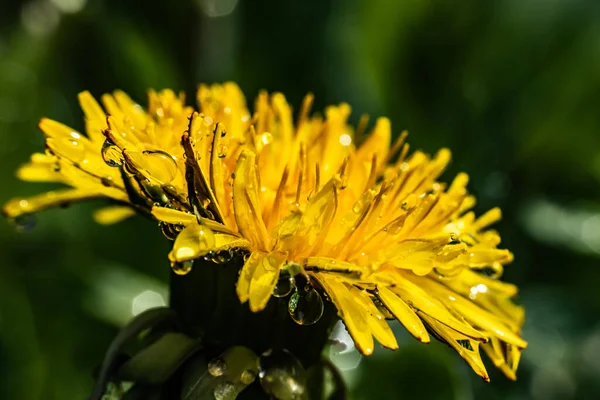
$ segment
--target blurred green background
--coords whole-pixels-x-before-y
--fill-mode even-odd
[[[600,2],[596,0],[436,0],[300,0],[203,0],[174,2],[70,0],[0,1],[0,203],[16,196],[38,193],[53,186],[18,182],[13,172],[32,152],[43,150],[43,139],[35,124],[42,115],[84,129],[75,94],[86,89],[97,95],[120,87],[144,105],[146,88],[186,90],[191,103],[197,82],[236,80],[250,99],[261,89],[283,91],[296,107],[307,90],[316,94],[316,109],[345,100],[353,106],[355,122],[361,113],[390,116],[396,134],[406,127],[412,147],[432,152],[445,145],[453,150],[454,160],[444,179],[462,170],[471,173],[470,189],[479,197],[478,212],[500,205],[505,219],[496,226],[517,260],[506,268],[504,279],[521,286],[520,300],[528,310],[524,335],[531,345],[524,353],[517,383],[508,382],[488,363],[493,383],[485,384],[448,348],[439,344],[419,345],[397,327],[401,349],[393,353],[379,349],[366,360],[354,353],[336,356],[356,399],[600,399],[600,99]],[[137,218],[106,228],[92,222],[93,203],[40,214],[36,229],[22,234],[7,222],[0,223],[0,399],[85,399],[92,385],[92,374],[118,327],[146,306],[164,304],[169,269],[166,256],[169,246],[154,223]]]

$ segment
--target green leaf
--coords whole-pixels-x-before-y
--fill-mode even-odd
[[[107,383],[117,367],[118,361],[120,360],[123,348],[130,342],[135,339],[144,331],[160,324],[171,323],[175,326],[177,322],[177,318],[175,312],[168,308],[154,308],[146,311],[140,314],[136,317],[126,326],[120,331],[111,344],[106,354],[98,377],[91,396],[90,395],[89,400],[100,400],[105,392]]]
[[[163,335],[153,343],[136,354],[121,367],[118,374],[119,378],[125,381],[133,381],[138,383],[153,384],[158,384],[163,383],[191,356],[200,349],[200,342],[189,337],[181,333],[170,332]]]

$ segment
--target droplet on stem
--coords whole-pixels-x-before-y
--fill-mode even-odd
[[[234,400],[237,396],[237,391],[234,384],[230,382],[222,382],[217,384],[213,392],[215,400]]]
[[[226,362],[222,359],[222,358],[218,357],[210,361],[208,365],[208,371],[211,375],[216,377],[220,376],[224,374],[227,368]]]
[[[259,373],[260,383],[267,395],[279,400],[294,400],[306,398],[306,373],[300,362],[288,351],[284,349],[278,350],[270,349],[261,355],[259,359]]]

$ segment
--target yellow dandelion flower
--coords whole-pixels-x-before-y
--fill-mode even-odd
[[[262,310],[272,296],[287,296],[294,288],[294,277],[309,283],[289,297],[289,313],[298,324],[316,323],[322,311],[322,295],[332,302],[359,350],[367,356],[373,352],[375,339],[390,350],[399,347],[386,319],[397,319],[419,342],[430,342],[430,334],[454,348],[483,379],[489,379],[480,355],[480,346],[507,377],[514,379],[522,348],[528,345],[519,335],[524,316],[523,309],[510,301],[517,291],[516,287],[498,280],[504,266],[514,258],[508,250],[497,249],[501,237],[488,227],[502,216],[496,208],[477,218],[471,210],[476,200],[466,192],[468,176],[460,173],[449,185],[436,181],[450,160],[450,152],[443,148],[433,158],[420,151],[410,152],[403,132],[393,144],[390,120],[380,117],[370,132],[362,139],[367,122],[364,118],[356,129],[348,124],[349,105],[328,106],[323,116],[310,114],[312,95],[307,95],[294,123],[293,111],[282,93],[259,93],[252,114],[240,89],[232,82],[221,85],[201,86],[197,92],[198,112],[185,105],[184,97],[169,90],[150,92],[147,112],[121,91],[102,96],[103,109],[87,91],[78,96],[85,116],[87,137],[56,121],[41,119],[39,126],[46,137],[46,154],[34,154],[29,162],[18,170],[19,178],[32,181],[58,181],[72,187],[26,199],[14,199],[4,206],[4,214],[15,219],[52,206],[105,196],[114,204],[94,214],[100,223],[112,223],[136,213],[152,216],[175,244],[168,256],[176,273],[185,275],[198,257],[224,257],[233,250],[247,254],[236,287],[238,298],[256,313]],[[303,304],[317,305],[312,312],[302,309]]]

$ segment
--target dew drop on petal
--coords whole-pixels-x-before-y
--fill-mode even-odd
[[[15,229],[19,232],[26,232],[31,231],[35,227],[37,223],[37,219],[35,215],[31,214],[24,214],[14,218],[13,223]]]
[[[475,271],[491,279],[498,279],[502,276],[503,272],[503,267],[501,263],[496,262],[489,266],[479,269],[475,269]]]
[[[219,149],[218,156],[218,158],[225,158],[227,155],[227,150],[228,152],[227,146],[223,145],[221,145]]]
[[[300,325],[312,325],[319,321],[324,312],[324,304],[321,295],[314,288],[307,286],[304,291],[303,291],[297,289],[292,295],[288,303],[288,312],[293,320]]]
[[[231,382],[222,382],[217,384],[213,392],[215,400],[234,400],[237,396],[237,391],[234,384]]]
[[[218,357],[211,360],[208,365],[208,371],[211,375],[216,377],[220,376],[224,374],[227,368],[226,362],[222,358]]]
[[[145,163],[145,168],[152,177],[158,180],[163,184],[167,184],[173,181],[177,175],[178,171],[178,167],[177,163],[171,154],[161,150],[146,150],[142,152]]]
[[[215,245],[215,236],[212,230],[204,225],[190,224],[176,237],[173,247],[174,259],[177,260],[195,259],[205,253]]]
[[[110,140],[106,139],[102,147],[101,153],[103,159],[108,166],[113,167],[120,167],[123,165],[124,159],[121,149],[117,146]]]
[[[289,273],[281,271],[279,277],[279,278],[273,290],[273,296],[280,298],[288,296],[295,288],[295,281],[294,277],[290,276]]]
[[[259,373],[260,383],[267,395],[279,400],[293,400],[305,398],[306,394],[306,373],[300,362],[288,351],[284,349],[280,350],[274,350],[270,349],[261,355],[259,359]]]
[[[194,262],[194,260],[187,260],[189,261],[179,262],[173,262],[171,265],[173,271],[178,275],[185,275],[189,273],[192,269]]]
[[[212,256],[211,260],[215,263],[218,264],[223,264],[229,262],[233,257],[233,252],[229,251],[222,251]]]

